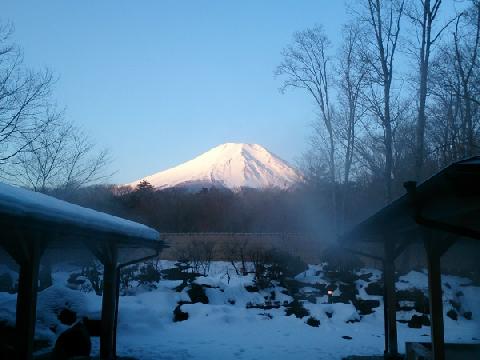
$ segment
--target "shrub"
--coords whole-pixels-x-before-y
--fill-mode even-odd
[[[272,281],[283,281],[296,275],[306,270],[308,266],[300,258],[279,250],[274,249],[270,250],[266,250],[261,248],[257,248],[251,252],[251,260],[254,265],[255,273],[255,283],[259,289],[264,289],[272,286]]]
[[[314,317],[310,316],[307,320],[306,324],[308,324],[310,326],[315,327],[319,327],[320,323],[320,320],[319,320]]]
[[[82,269],[81,276],[85,276],[90,283],[86,283],[80,288],[84,291],[88,292],[92,290],[98,295],[102,295],[103,289],[103,268],[101,264],[97,261],[93,261]]]
[[[299,300],[295,299],[291,303],[287,305],[285,310],[286,314],[286,316],[294,315],[298,318],[302,318],[309,315],[309,310],[305,309],[303,305]]]
[[[138,265],[133,265],[122,268],[120,271],[120,288],[121,292],[123,295],[127,294],[131,286],[131,282],[135,279],[135,275],[138,270]]]
[[[145,285],[151,287],[156,288],[156,284],[161,278],[161,274],[157,266],[153,261],[144,264],[139,268],[139,272],[135,278],[141,285]]]

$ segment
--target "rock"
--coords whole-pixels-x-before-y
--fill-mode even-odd
[[[59,312],[57,317],[60,322],[65,325],[72,325],[77,321],[77,317],[76,312],[66,308],[64,308]]]
[[[63,332],[57,339],[55,345],[53,352],[53,359],[58,360],[66,360],[75,357],[89,357],[91,350],[91,343],[89,333],[86,326],[80,322]]]
[[[357,299],[359,300],[354,300],[353,303],[360,315],[366,315],[371,314],[376,311],[372,309],[380,306],[380,301],[378,300],[367,300]]]
[[[309,310],[305,309],[303,305],[299,300],[295,299],[291,303],[287,305],[285,310],[286,314],[286,316],[294,315],[298,318],[302,318],[309,315]]]
[[[413,328],[420,328],[423,326],[430,326],[430,321],[427,315],[413,315],[411,319],[411,320],[408,321],[408,327]]]
[[[252,285],[249,285],[245,286],[245,289],[249,292],[258,292],[259,290],[257,286]]]
[[[428,299],[425,295],[422,290],[413,288],[414,289],[402,290],[397,291],[397,311],[402,310],[400,304],[401,301],[406,301],[413,302],[414,304],[415,311],[425,314],[429,314],[429,303]]]
[[[365,289],[368,295],[375,296],[383,296],[384,292],[383,286],[383,282],[379,281],[375,282],[373,282],[369,284],[368,285]]]
[[[341,302],[347,301],[347,303],[350,301],[354,301],[358,292],[355,283],[351,283],[347,284],[340,284],[339,287],[341,293],[340,297],[341,297],[343,301]]]
[[[199,303],[208,304],[209,302],[207,295],[205,293],[204,288],[200,285],[193,283],[190,288],[187,292],[190,298],[192,303]]]
[[[472,320],[472,315],[473,315],[471,311],[467,311],[469,312],[464,312],[463,317],[464,315],[465,319],[470,320]]]
[[[458,319],[458,315],[456,311],[454,309],[450,309],[447,313],[446,315],[450,318],[455,321]]]
[[[175,308],[173,312],[174,316],[173,321],[175,322],[184,321],[188,320],[189,316],[190,315],[186,312],[183,312],[181,309],[181,305],[183,304],[178,304],[176,308]]]
[[[83,324],[84,324],[88,332],[91,337],[99,337],[101,334],[101,320],[84,318],[83,320]]]
[[[307,323],[310,326],[315,327],[319,327],[320,323],[320,320],[317,319],[311,316],[307,319],[306,325]]]

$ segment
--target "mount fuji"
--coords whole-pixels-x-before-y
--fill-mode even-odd
[[[245,187],[252,188],[274,188],[287,189],[304,180],[301,173],[283,160],[276,156],[260,145],[256,144],[232,143],[226,143],[213,148],[193,159],[170,169],[156,173],[133,182],[129,185],[134,187],[142,181],[146,181],[156,188],[161,189],[176,187],[186,188],[192,190],[215,187],[220,188],[237,189]]]

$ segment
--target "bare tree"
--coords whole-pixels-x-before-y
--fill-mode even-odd
[[[285,79],[281,88],[282,92],[289,88],[297,88],[305,90],[313,99],[318,108],[323,127],[326,131],[326,137],[328,156],[329,177],[332,187],[332,209],[335,214],[337,205],[335,188],[336,178],[335,149],[336,151],[332,106],[330,102],[330,82],[332,79],[329,51],[330,47],[330,42],[326,36],[321,25],[316,27],[295,33],[292,44],[282,51],[283,61],[278,67],[275,74]],[[321,128],[317,126],[315,130],[321,134],[323,133]]]
[[[404,11],[404,0],[364,0],[365,10],[361,15],[359,21],[366,26],[361,40],[363,52],[363,59],[369,67],[368,75],[370,86],[370,91],[364,98],[369,104],[371,113],[379,120],[384,132],[383,137],[385,161],[384,174],[387,202],[391,202],[393,194],[392,190],[393,152],[394,131],[393,127],[394,119],[392,115],[392,89],[395,61],[397,55],[402,18]]]
[[[460,95],[464,103],[464,120],[462,123],[462,132],[464,139],[464,156],[472,156],[475,152],[477,148],[475,142],[472,105],[476,102],[472,89],[476,70],[478,70],[478,51],[480,43],[480,1],[472,0],[472,7],[458,16],[455,26],[454,39],[456,67],[459,80],[461,93]]]
[[[21,49],[10,41],[13,30],[13,25],[0,23],[0,166],[8,163],[19,154],[26,150],[35,139],[46,129],[53,118],[49,112],[52,107],[50,100],[53,77],[49,71],[36,72],[26,68],[23,64],[23,57]]]
[[[430,59],[434,45],[448,27],[455,19],[453,18],[449,20],[438,28],[435,25],[438,21],[439,12],[442,4],[442,0],[414,0],[406,13],[407,16],[411,21],[416,32],[416,37],[418,41],[418,69],[419,73],[418,82],[418,111],[415,134],[416,139],[415,144],[415,168],[414,170],[416,179],[419,180],[423,177],[423,168],[425,152],[426,103],[428,90],[428,79],[429,75]]]
[[[25,139],[27,146],[23,152],[18,155],[13,172],[16,181],[36,191],[44,192],[53,189],[72,190],[107,178],[106,168],[110,161],[108,151],[104,150],[97,151],[92,141],[87,134],[69,122],[58,116],[55,121],[50,123],[46,130],[32,139]]]
[[[352,24],[344,27],[344,43],[341,49],[339,65],[339,77],[340,103],[344,111],[343,117],[344,121],[341,125],[340,136],[344,143],[345,153],[343,177],[343,183],[345,184],[349,182],[355,147],[356,131],[358,121],[363,111],[360,98],[366,84],[367,67],[361,60],[358,41],[360,34],[357,24]]]
[[[356,144],[358,122],[364,111],[361,100],[361,95],[364,90],[366,84],[367,66],[361,59],[361,53],[359,47],[360,30],[357,23],[353,23],[345,27],[343,32],[344,38],[344,42],[341,48],[339,56],[338,77],[339,101],[340,114],[336,133],[339,140],[343,147],[343,180],[342,203],[342,214],[341,225],[345,223],[346,200],[348,192],[351,171],[354,159]]]

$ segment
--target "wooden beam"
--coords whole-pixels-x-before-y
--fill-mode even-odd
[[[390,357],[398,357],[398,352],[396,314],[396,304],[395,281],[395,246],[394,242],[385,238],[384,245],[385,256],[384,267],[384,306],[386,309],[384,312],[384,320],[386,324],[385,328],[387,331],[385,335],[389,340],[385,342],[387,347],[385,356]]]
[[[365,257],[384,262],[384,258],[376,255],[371,254],[357,250],[342,246],[343,249],[356,255]]]
[[[422,216],[417,216],[415,219],[416,223],[424,227],[428,228],[442,231],[453,235],[467,237],[475,239],[480,241],[480,231],[456,225],[449,224],[444,222],[437,221],[426,218]]]
[[[399,256],[411,245],[416,242],[417,239],[415,237],[411,237],[411,238],[404,240],[400,245],[395,248],[394,253],[394,257],[395,259]]]
[[[117,303],[116,301],[118,250],[116,243],[110,242],[108,249],[108,254],[104,254],[103,258],[108,260],[108,262],[103,263],[104,268],[103,285],[102,310],[100,345],[100,358],[108,360],[113,359],[115,355],[115,338],[115,315]]]
[[[432,358],[436,360],[445,360],[444,337],[443,303],[442,298],[441,273],[441,250],[436,246],[439,245],[435,243],[431,232],[425,232],[424,239],[425,248],[427,253],[428,269],[429,300],[430,308],[431,333],[432,349]]]

